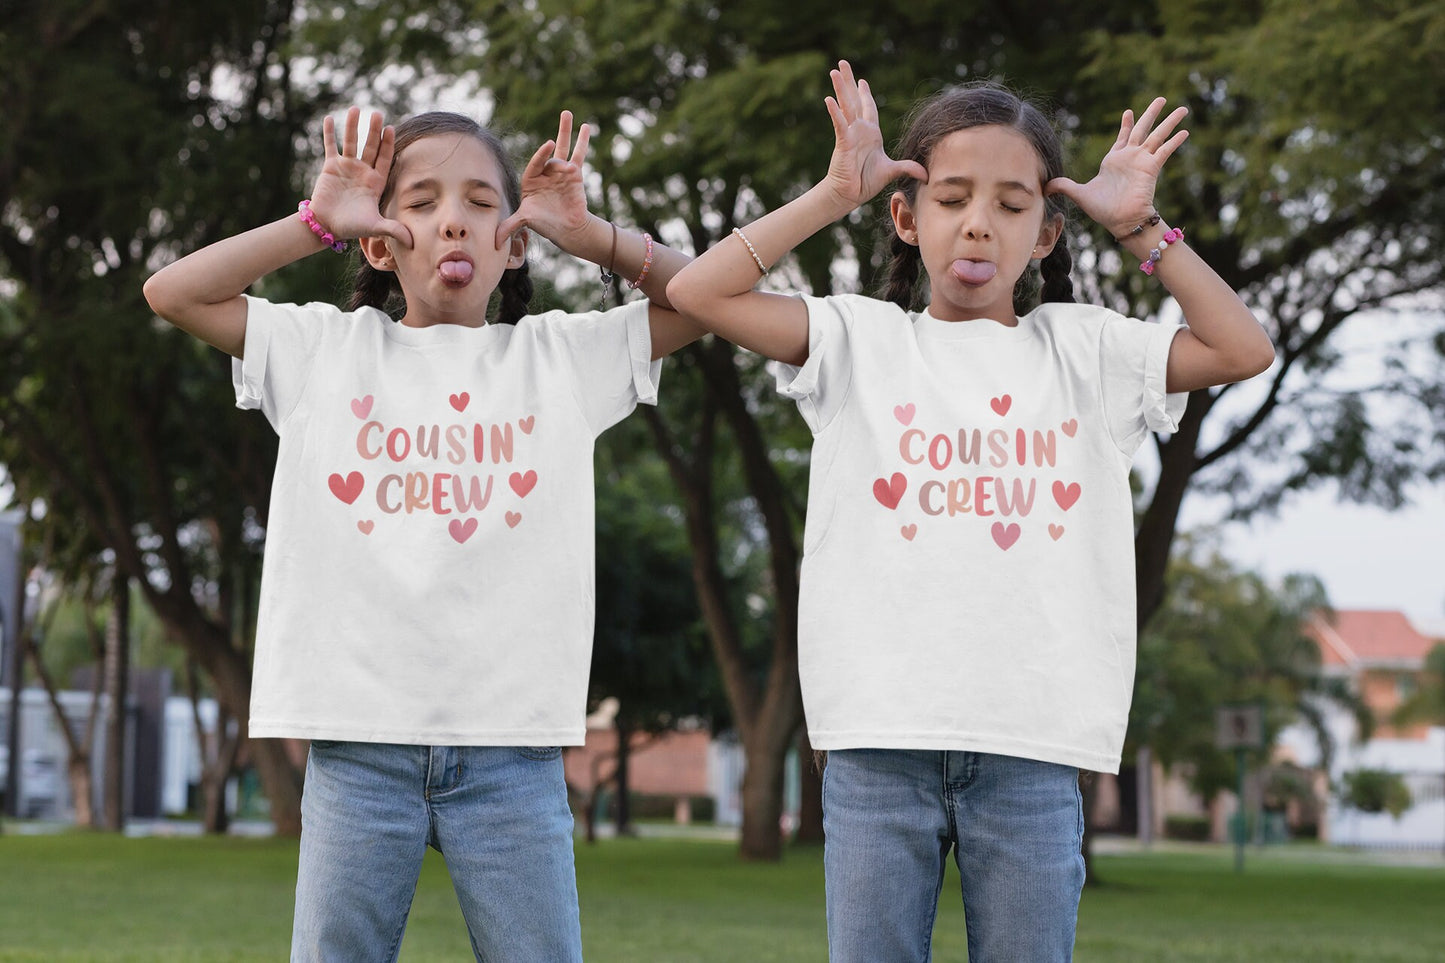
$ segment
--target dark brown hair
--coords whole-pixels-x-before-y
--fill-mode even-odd
[[[396,125],[394,157],[387,182],[379,201],[379,207],[384,209],[395,187],[395,179],[402,154],[409,145],[425,137],[446,134],[458,134],[474,137],[490,150],[501,169],[505,198],[512,212],[521,204],[519,175],[506,149],[496,134],[465,115],[450,112],[434,111],[413,116]],[[348,311],[369,305],[393,313],[404,305],[404,298],[394,273],[373,268],[363,256],[354,279]],[[496,323],[514,324],[526,314],[533,290],[526,261],[519,268],[505,270],[497,286],[500,302]]]
[[[1040,158],[1043,184],[1063,174],[1062,146],[1056,132],[1039,108],[996,83],[983,82],[946,88],[917,105],[909,115],[903,135],[893,155],[898,160],[912,159],[926,167],[936,145],[953,132],[974,127],[996,125],[1016,131],[1028,140]],[[916,306],[921,258],[918,247],[902,241],[889,219],[886,224],[890,257],[882,296],[909,311]],[[1074,301],[1072,282],[1069,275],[1073,263],[1065,238],[1062,234],[1049,255],[1041,261],[1042,288],[1038,301]],[[1016,286],[1014,294],[1015,309],[1031,307],[1039,283],[1027,270]],[[1064,214],[1063,200],[1058,196],[1045,196],[1045,221]],[[897,187],[912,205],[916,200],[919,181],[904,177]]]

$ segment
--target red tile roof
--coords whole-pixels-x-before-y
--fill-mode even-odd
[[[1381,610],[1337,610],[1331,622],[1319,615],[1310,621],[1306,631],[1319,642],[1324,665],[1357,665],[1365,663],[1422,661],[1436,642],[1419,632],[1402,612]]]

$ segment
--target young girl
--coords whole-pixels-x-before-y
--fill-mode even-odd
[[[945,857],[954,847],[965,901],[970,961],[1069,959],[1083,877],[1078,769],[1117,771],[1132,688],[1135,630],[1130,461],[1147,432],[1174,430],[1189,391],[1253,376],[1272,363],[1273,346],[1244,304],[1153,209],[1159,169],[1184,139],[1181,107],[1157,125],[1162,98],[1135,120],[1129,111],[1098,175],[1083,186],[1063,177],[1059,139],[1038,111],[994,85],[945,90],[916,110],[895,161],[885,155],[869,89],[840,62],[827,103],[837,141],[827,177],[795,201],[736,232],[678,274],[668,293],[678,310],[738,344],[786,363],[779,389],[796,400],[814,435],[799,618],[800,672],[812,745],[828,751],[824,782],[828,926],[831,961],[927,960]],[[897,177],[902,185],[890,198],[894,253],[885,301],[861,296],[787,297],[751,291],[758,278],[798,243],[854,210]],[[1178,301],[1188,327],[1146,323],[1073,302],[1060,194],[1108,229]],[[1014,298],[1038,265],[1045,303],[1018,317]],[[920,265],[928,281],[926,310],[912,314]]]
[[[384,130],[377,114],[359,147],[359,109],[349,110],[340,147],[331,117],[324,121],[325,164],[300,212],[195,252],[153,275],[144,291],[156,314],[232,355],[238,406],[262,409],[282,438],[268,522],[249,735],[311,739],[305,785],[292,960],[395,960],[426,846],[444,854],[479,960],[554,961],[581,959],[572,834],[559,746],[582,743],[594,600],[593,447],[595,437],[641,402],[654,403],[660,358],[695,337],[698,330],[668,309],[664,287],[686,258],[588,214],[582,176],[589,133],[584,126],[569,157],[571,114],[518,177],[496,137],[463,115],[429,112]],[[605,313],[528,315],[528,228],[641,288],[648,298]],[[364,259],[349,311],[327,304],[275,304],[242,294],[252,283],[286,264],[344,242],[356,237]],[[486,323],[492,294],[501,295],[496,321]],[[396,299],[399,322],[382,312]]]

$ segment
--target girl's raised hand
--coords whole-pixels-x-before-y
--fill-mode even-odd
[[[839,200],[851,209],[869,200],[890,183],[905,175],[927,182],[927,170],[920,164],[911,160],[896,161],[888,157],[884,149],[876,105],[866,80],[856,80],[848,61],[841,61],[830,73],[836,97],[824,98],[835,131],[835,147],[825,181]]]
[[[324,163],[311,194],[311,209],[320,223],[338,238],[389,236],[410,248],[413,242],[409,229],[399,222],[385,217],[379,212],[379,201],[385,187],[394,155],[395,131],[391,126],[384,126],[380,113],[372,112],[364,148],[360,147],[359,130],[360,108],[353,106],[347,110],[342,141],[338,147],[334,118],[328,115],[323,121]]]
[[[574,147],[571,142],[573,118],[571,111],[561,112],[557,137],[542,144],[527,164],[521,176],[521,200],[516,211],[497,227],[496,243],[499,250],[518,229],[528,227],[569,251],[568,239],[579,238],[589,222],[583,172],[591,131],[590,125],[582,124]]]
[[[1123,236],[1152,216],[1154,192],[1160,170],[1171,155],[1188,138],[1188,130],[1174,130],[1188,113],[1187,107],[1176,108],[1155,129],[1154,125],[1167,101],[1162,96],[1153,101],[1136,122],[1131,110],[1124,110],[1118,137],[1102,161],[1099,171],[1090,181],[1082,185],[1066,177],[1055,178],[1046,185],[1047,194],[1062,194],[1075,202],[1088,216],[1108,229],[1114,237]]]

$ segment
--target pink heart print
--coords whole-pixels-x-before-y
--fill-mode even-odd
[[[456,394],[449,395],[449,402],[454,409],[459,412],[463,411],[469,403],[470,397],[466,391]]]
[[[1007,414],[1011,406],[1011,395],[1006,394],[991,399],[990,405],[993,411],[998,415],[1003,416]]]
[[[1052,488],[1053,495],[1062,510],[1068,511],[1076,502],[1081,494],[1081,486],[1076,482],[1065,485],[1062,481],[1054,481]]]
[[[351,409],[356,417],[364,419],[370,414],[373,405],[374,399],[372,395],[368,395],[351,401]]]
[[[1065,530],[1063,526],[1051,523],[1048,527],[1049,534],[1053,540],[1057,541],[1063,535]]]
[[[991,532],[994,541],[1000,548],[1006,551],[1017,541],[1021,534],[1021,527],[1015,523],[1011,523],[1006,526],[1000,522],[996,522],[992,525]]]
[[[917,524],[910,524],[900,527],[900,533],[902,534],[903,538],[911,542],[915,538],[917,531]]]
[[[451,537],[458,543],[465,543],[474,533],[478,526],[477,518],[469,518],[465,520],[455,519],[450,522],[448,528]]]
[[[905,405],[895,406],[894,411],[895,418],[902,424],[906,426],[911,424],[917,410],[912,402]]]
[[[907,487],[907,479],[902,473],[894,472],[890,479],[877,478],[873,483],[873,493],[876,499],[885,507],[891,510],[896,509]]]
[[[530,415],[518,420],[518,424],[523,433],[527,434],[531,434],[534,428],[535,420],[535,416]]]
[[[331,491],[337,498],[347,504],[352,504],[360,494],[364,485],[364,478],[361,472],[353,471],[344,477],[337,473],[332,473],[328,479],[328,484]]]
[[[362,520],[357,522],[357,528],[362,534],[369,535],[373,531],[374,525],[374,520]]]
[[[1064,434],[1071,438],[1075,436],[1078,426],[1077,420],[1072,418],[1061,424],[1061,428]]]
[[[523,473],[512,472],[509,478],[509,485],[519,497],[526,497],[535,486],[538,479],[537,473],[533,469]]]
[[[509,511],[505,513],[505,521],[509,528],[514,528],[519,524],[522,519],[522,514],[515,512]]]

